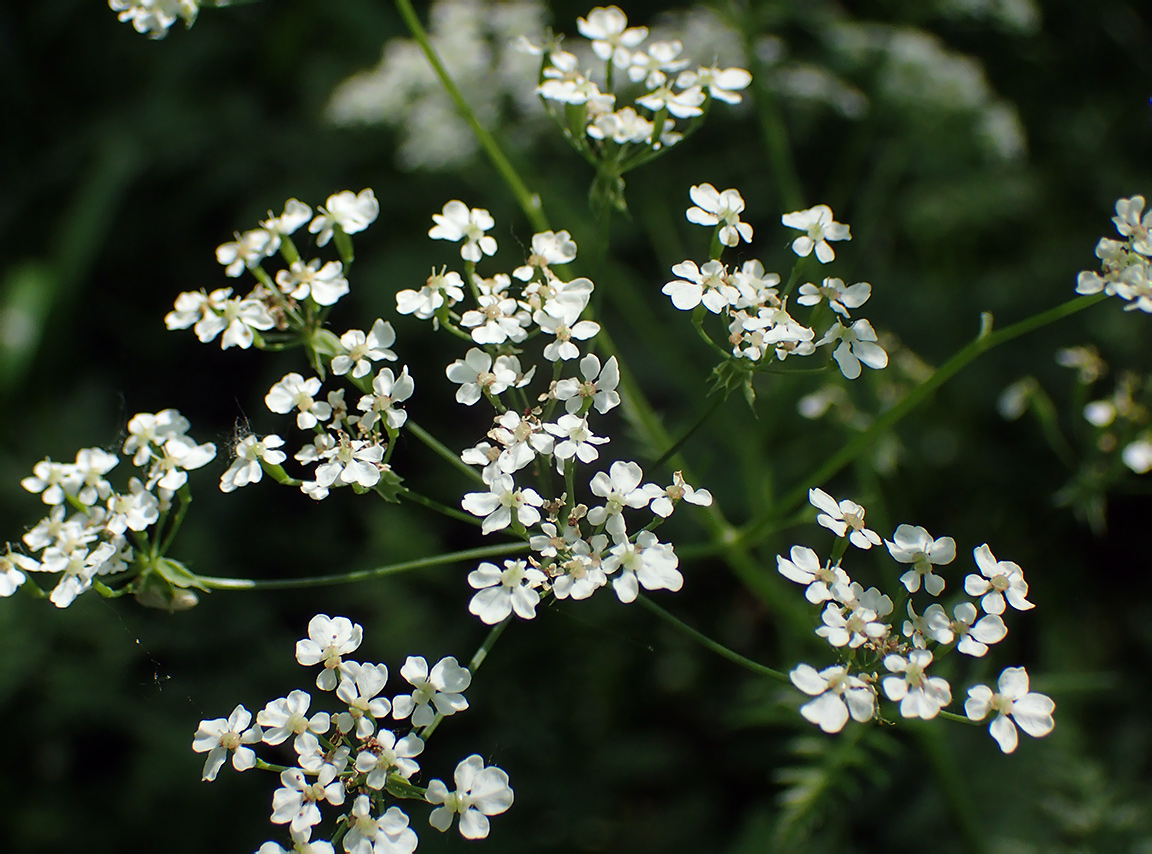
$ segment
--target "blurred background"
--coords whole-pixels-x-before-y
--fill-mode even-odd
[[[510,773],[517,804],[494,822],[487,851],[849,851],[1152,852],[1152,693],[1145,678],[1152,646],[1148,482],[1118,465],[1078,414],[1084,400],[1108,397],[1124,370],[1144,395],[1151,319],[1111,301],[983,356],[826,489],[864,504],[882,535],[907,521],[958,541],[948,587],[958,590],[969,550],[982,543],[1024,568],[1037,608],[1010,621],[1010,635],[953,687],[1022,663],[1057,704],[1055,733],[1003,757],[982,726],[856,727],[826,738],[798,716],[799,695],[740,670],[609,595],[543,607],[534,623],[512,625],[469,691],[472,710],[442,726],[422,758],[425,778],[448,778],[459,759],[475,751]],[[172,553],[202,575],[284,578],[342,572],[480,544],[475,530],[341,489],[321,504],[267,481],[224,497],[215,486],[238,426],[285,433],[262,399],[284,372],[304,369],[299,353],[223,351],[162,324],[178,292],[228,286],[213,249],[295,196],[315,207],[336,190],[374,188],[381,217],[359,238],[351,292],[331,315],[335,332],[391,319],[418,392],[406,408],[452,448],[473,444],[485,429],[480,411],[461,416],[442,368],[464,352],[457,341],[395,313],[395,292],[421,285],[432,266],[458,263],[457,247],[425,239],[431,216],[453,197],[493,212],[501,250],[488,272],[518,266],[532,230],[424,67],[392,5],[374,0],[255,2],[203,13],[193,29],[150,42],[97,0],[43,0],[0,7],[0,75],[7,82],[0,140],[0,521],[14,543],[45,511],[18,483],[42,457],[70,460],[80,447],[118,447],[132,413],[177,407],[222,454],[191,480],[196,500]],[[673,436],[703,412],[713,358],[660,291],[674,263],[707,255],[706,234],[683,220],[692,183],[740,188],[758,241],[731,254],[786,275],[792,264],[781,212],[827,202],[854,237],[838,247],[834,275],[874,285],[867,316],[886,335],[893,367],[842,389],[824,418],[806,421],[797,408],[827,377],[761,377],[755,415],[736,394],[684,448],[697,476],[737,525],[769,507],[869,420],[975,335],[984,310],[1002,326],[1070,298],[1121,196],[1152,192],[1152,17],[1135,0],[887,0],[873,3],[765,2],[626,8],[632,22],[684,40],[686,57],[749,68],[757,81],[738,108],[716,103],[702,132],[626,179],[630,213],[603,227],[588,210],[591,169],[564,144],[531,97],[536,64],[506,47],[516,33],[575,32],[586,5],[444,0],[419,9],[480,115],[505,146],[557,229],[568,228],[595,275],[605,323]],[[0,603],[0,717],[8,742],[0,791],[0,848],[16,852],[117,852],[141,843],[173,853],[247,851],[285,835],[268,823],[273,775],[228,773],[207,786],[190,742],[198,723],[311,686],[292,651],[314,612],[348,615],[366,627],[360,657],[398,669],[407,655],[470,657],[486,630],[466,613],[468,566],[452,566],[360,585],[299,592],[214,593],[177,615],[87,594],[63,612],[21,593]],[[690,559],[708,531],[687,507],[665,529],[684,555],[685,595],[655,597],[674,613],[745,655],[780,669],[832,663],[826,647],[783,630],[780,607],[748,590],[719,559]],[[1006,421],[996,409],[1003,390],[1025,376],[1046,390],[1073,454],[1061,461],[1033,418]],[[411,485],[452,505],[467,485],[416,442],[405,439],[393,463]],[[822,528],[781,528],[755,550],[766,579],[794,542],[828,550]],[[1057,349],[1090,343],[1112,370],[1088,391],[1054,357]],[[616,411],[612,458],[652,462],[664,449],[645,446]],[[423,851],[460,850],[464,840],[432,831],[417,804],[410,811]]]

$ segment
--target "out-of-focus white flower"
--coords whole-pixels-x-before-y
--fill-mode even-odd
[[[356,194],[346,190],[329,196],[324,207],[319,208],[319,212],[309,225],[309,232],[317,235],[317,246],[324,246],[330,241],[337,226],[345,233],[350,235],[365,230],[379,215],[379,203],[371,189],[367,188]]]
[[[810,209],[788,213],[782,216],[782,222],[785,226],[806,232],[792,242],[793,251],[802,258],[812,254],[813,249],[820,263],[828,263],[834,259],[835,253],[828,241],[851,240],[849,225],[834,222],[832,210],[826,205],[818,205]]]

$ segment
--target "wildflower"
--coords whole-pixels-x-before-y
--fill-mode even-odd
[[[454,200],[445,204],[441,214],[432,215],[435,225],[428,233],[432,239],[443,239],[455,242],[464,239],[465,243],[461,248],[461,255],[464,259],[476,263],[484,255],[494,255],[497,249],[497,244],[494,238],[483,233],[495,226],[495,222],[487,210],[477,208],[469,209],[462,201]]]
[[[342,262],[334,260],[326,263],[321,267],[320,259],[314,259],[306,264],[298,260],[291,263],[289,269],[277,271],[275,280],[278,287],[285,294],[295,299],[304,299],[310,296],[315,303],[322,306],[331,306],[349,292],[349,284],[343,274]]]
[[[745,204],[739,192],[732,188],[719,193],[711,184],[706,183],[691,187],[690,196],[695,205],[687,210],[686,217],[691,222],[706,226],[719,226],[719,241],[726,246],[736,246],[741,239],[751,243],[753,232],[752,226],[741,221],[739,215],[744,210]]]
[[[296,660],[304,667],[322,663],[323,667],[315,683],[320,690],[330,691],[337,687],[337,674],[343,663],[342,657],[356,650],[362,642],[363,628],[345,617],[330,617],[324,614],[317,614],[309,621],[308,628],[309,638],[297,642],[295,649]]]
[[[366,187],[358,195],[346,190],[329,196],[324,207],[319,208],[319,212],[309,225],[309,232],[317,235],[317,246],[324,246],[331,240],[335,228],[339,227],[344,233],[350,235],[364,230],[377,218],[379,211],[379,204],[372,190]]]
[[[349,829],[344,838],[344,850],[350,854],[409,854],[417,848],[418,839],[415,833],[409,826],[408,816],[397,806],[389,807],[380,817],[372,817],[372,799],[367,795],[359,795],[354,802],[349,818]]]
[[[565,408],[569,414],[575,414],[585,409],[588,403],[603,415],[621,403],[619,395],[615,390],[619,382],[619,367],[614,355],[602,367],[598,358],[593,354],[587,354],[579,363],[580,371],[583,381],[573,378],[567,378],[557,381],[553,389],[553,393],[557,400],[565,401]]]
[[[814,604],[831,600],[833,596],[831,588],[837,584],[845,586],[851,584],[848,575],[838,566],[824,566],[812,549],[798,545],[791,548],[789,559],[777,555],[778,571],[788,579],[806,585],[805,598]]]
[[[802,305],[809,306],[818,304],[822,299],[826,299],[832,310],[846,318],[850,317],[848,309],[854,309],[863,305],[870,297],[871,285],[862,281],[846,288],[842,279],[832,277],[824,278],[821,287],[807,282],[800,286],[797,302]]]
[[[832,354],[846,379],[857,379],[861,372],[861,363],[878,370],[888,366],[888,355],[877,342],[877,336],[869,321],[863,319],[855,322],[849,327],[845,327],[838,321],[827,331],[816,346],[840,342]]]
[[[372,736],[376,729],[374,722],[390,713],[391,705],[388,699],[376,696],[383,690],[388,679],[388,668],[382,664],[364,664],[356,662],[348,662],[341,666],[340,682],[336,691],[338,697],[348,705],[348,711],[335,714],[336,728],[345,733],[355,731],[357,737],[363,739]]]
[[[271,434],[262,438],[250,433],[235,444],[235,458],[228,470],[221,477],[220,490],[228,494],[238,488],[261,480],[263,473],[261,460],[271,465],[279,465],[286,460],[286,454],[278,449],[285,443],[279,435]]]
[[[275,248],[269,249],[272,237],[263,229],[254,229],[241,234],[236,234],[236,240],[219,245],[215,252],[218,263],[225,266],[226,276],[234,278],[239,277],[245,269],[256,266],[265,257],[274,252]]]
[[[308,731],[321,736],[330,729],[330,715],[325,712],[318,712],[310,718],[305,717],[312,698],[306,691],[294,690],[286,697],[269,702],[257,716],[257,722],[264,728],[263,741],[271,745],[281,744],[291,735],[299,737]]]
[[[540,512],[536,509],[543,504],[543,500],[537,492],[530,488],[518,489],[513,479],[509,474],[499,474],[492,479],[488,493],[467,493],[461,501],[463,509],[476,516],[485,518],[482,524],[482,533],[487,534],[507,527],[512,523],[513,511],[519,524],[529,528],[540,520]]]
[[[338,768],[328,763],[320,767],[317,777],[312,782],[300,768],[287,768],[281,772],[280,779],[282,786],[273,793],[271,822],[278,824],[289,824],[292,834],[299,834],[305,829],[320,823],[322,817],[317,803],[324,800],[333,805],[343,805],[345,796],[344,780],[338,779]]]
[[[701,267],[689,260],[672,267],[672,272],[682,278],[666,283],[661,292],[670,296],[675,307],[680,310],[688,311],[703,303],[710,312],[717,314],[727,307],[735,304],[740,299],[740,292],[729,282],[727,270],[718,260],[710,260]]]
[[[817,523],[833,531],[837,537],[844,537],[850,529],[849,539],[851,543],[859,548],[867,550],[874,545],[880,545],[882,541],[878,534],[865,527],[864,522],[865,508],[849,500],[837,501],[821,489],[813,488],[809,490],[809,502],[821,512],[817,517]]]
[[[835,222],[830,208],[826,205],[818,205],[810,209],[789,213],[782,216],[782,223],[787,227],[806,232],[792,242],[792,249],[799,257],[806,257],[814,251],[820,263],[828,263],[834,259],[835,254],[828,241],[851,240],[849,226]]]
[[[919,591],[922,576],[925,588],[932,596],[939,596],[945,587],[945,580],[932,572],[932,566],[950,564],[955,557],[955,541],[949,537],[935,539],[922,527],[901,524],[896,530],[893,540],[884,542],[894,559],[901,563],[913,564],[913,569],[901,576],[900,580],[910,593]]]
[[[193,746],[195,752],[208,753],[202,776],[204,781],[213,781],[231,751],[233,767],[239,772],[256,766],[256,753],[246,745],[261,742],[262,732],[259,725],[250,727],[251,713],[241,705],[237,705],[229,717],[201,721],[195,735]]]
[[[713,66],[699,68],[695,71],[688,70],[681,72],[676,81],[676,85],[682,88],[689,88],[699,86],[706,89],[711,97],[731,104],[741,103],[742,97],[738,91],[745,89],[752,82],[752,76],[747,70],[735,67],[723,69]]]
[[[392,717],[398,720],[410,717],[413,727],[425,727],[432,723],[437,715],[446,717],[468,708],[468,703],[462,693],[471,683],[471,674],[468,669],[459,665],[455,657],[450,656],[442,659],[429,671],[426,660],[420,656],[409,656],[400,672],[414,689],[411,693],[398,695],[393,698]]]
[[[997,561],[986,543],[973,550],[974,557],[983,577],[973,574],[968,575],[965,580],[965,592],[971,596],[982,596],[981,605],[985,613],[999,615],[1005,611],[1005,598],[1016,610],[1029,610],[1035,606],[1026,600],[1028,586],[1024,579],[1022,570],[1016,563],[1009,561]]]
[[[816,698],[800,707],[800,714],[810,722],[817,725],[827,734],[841,731],[850,716],[856,721],[863,722],[870,720],[875,713],[875,690],[860,678],[849,675],[843,666],[833,666],[818,672],[811,665],[799,664],[789,675],[794,685],[805,693]]]
[[[331,406],[325,402],[315,400],[314,396],[320,391],[321,380],[315,377],[305,380],[300,374],[293,372],[286,375],[272,387],[266,396],[265,401],[270,411],[280,414],[285,414],[297,409],[297,424],[300,429],[310,429],[316,426],[319,422],[328,420],[331,415]]]
[[[887,656],[884,660],[885,667],[895,675],[885,676],[882,682],[884,692],[890,700],[900,702],[901,716],[933,719],[942,708],[952,701],[949,683],[941,677],[929,677],[924,673],[933,660],[932,651],[918,649],[910,652],[907,658],[895,654]]]
[[[1008,667],[1001,673],[998,682],[999,692],[994,692],[986,686],[978,685],[969,689],[965,709],[968,718],[974,721],[983,720],[991,712],[997,713],[990,726],[990,732],[1004,753],[1012,753],[1018,745],[1017,725],[1029,735],[1035,737],[1042,737],[1051,732],[1054,727],[1053,713],[1055,705],[1051,698],[1039,693],[1029,692],[1029,677],[1024,667]]]
[[[478,590],[470,602],[469,611],[487,624],[493,625],[502,621],[513,611],[523,619],[533,619],[541,595],[536,591],[547,579],[543,572],[534,568],[529,568],[527,562],[522,560],[506,560],[504,570],[489,562],[483,562],[467,576],[469,584]]]
[[[630,49],[640,45],[648,36],[648,27],[627,27],[627,18],[624,12],[616,6],[592,8],[587,18],[579,17],[577,21],[577,28],[581,35],[592,41],[592,49],[596,56],[603,60],[612,59],[619,66],[627,65]]]
[[[476,403],[483,394],[498,395],[517,383],[520,373],[519,360],[514,356],[498,356],[494,363],[491,355],[477,348],[471,348],[462,360],[458,359],[446,368],[446,375],[449,380],[460,385],[455,394],[457,402],[470,406]]]
[[[429,816],[430,825],[444,833],[449,829],[456,814],[460,816],[459,829],[462,836],[468,839],[486,838],[490,829],[489,816],[503,813],[512,805],[514,796],[506,772],[494,766],[486,767],[480,755],[473,755],[459,763],[453,775],[457,790],[449,792],[446,785],[438,779],[430,780],[425,797],[429,803],[440,805]]]

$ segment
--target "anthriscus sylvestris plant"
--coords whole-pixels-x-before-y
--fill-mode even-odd
[[[437,439],[437,425],[416,423],[421,394],[405,361],[405,344],[388,318],[343,319],[340,301],[353,290],[353,237],[371,227],[381,212],[376,190],[337,190],[319,204],[294,199],[216,247],[222,286],[180,293],[164,324],[227,350],[298,351],[298,365],[267,388],[263,405],[283,421],[275,433],[244,432],[212,475],[225,495],[271,480],[323,504],[337,489],[415,505],[475,529],[492,543],[372,571],[311,579],[318,586],[424,567],[458,565],[459,614],[484,636],[465,667],[452,655],[433,663],[416,654],[390,665],[358,661],[366,630],[350,618],[316,613],[294,650],[299,665],[317,669],[313,687],[294,687],[255,712],[237,704],[227,716],[199,721],[191,748],[206,755],[202,777],[213,782],[227,765],[278,774],[269,817],[281,835],[258,852],[413,852],[419,824],[480,840],[515,802],[509,774],[479,751],[427,779],[428,743],[445,720],[469,709],[465,693],[509,624],[533,621],[542,605],[593,597],[638,605],[730,661],[781,684],[798,716],[829,735],[853,727],[942,719],[987,727],[1001,752],[1017,751],[1020,731],[1036,739],[1053,732],[1055,701],[1033,688],[1024,666],[985,668],[1019,611],[1033,610],[1024,569],[988,542],[957,543],[908,520],[884,531],[829,481],[888,437],[893,427],[968,363],[1000,344],[1115,295],[1132,308],[1152,313],[1152,218],[1139,195],[1116,203],[1118,239],[1099,242],[1100,272],[1081,273],[1076,298],[1001,329],[985,313],[977,337],[938,368],[907,361],[899,397],[877,412],[853,412],[854,434],[789,491],[735,525],[682,448],[700,423],[671,437],[595,310],[597,286],[580,253],[583,235],[551,227],[543,208],[459,94],[407,0],[398,0],[400,14],[517,201],[532,232],[521,255],[509,261],[490,210],[456,198],[428,206],[429,239],[458,244],[459,257],[395,291],[395,314],[421,320],[443,346],[442,368],[471,437],[459,448]],[[901,346],[864,314],[874,289],[833,266],[852,247],[852,230],[823,202],[754,222],[741,190],[685,181],[669,203],[708,233],[708,252],[678,262],[645,294],[682,312],[715,361],[707,417],[736,389],[751,407],[780,374],[811,375],[800,413],[816,419],[847,399],[845,387],[891,367]],[[134,473],[109,449],[85,448],[69,463],[43,459],[20,484],[49,508],[0,559],[0,596],[22,589],[64,609],[89,590],[171,611],[192,608],[204,592],[255,589],[249,579],[199,575],[169,554],[191,502],[191,480],[216,460],[217,447],[191,438],[192,426],[175,408],[132,416],[121,449]],[[541,58],[534,91],[568,143],[593,167],[592,207],[604,221],[626,209],[624,175],[681,144],[705,121],[713,100],[738,105],[754,80],[745,68],[695,64],[678,40],[656,40],[615,6],[594,8],[576,24],[585,42],[569,49],[556,34],[526,34],[520,47]],[[692,586],[700,555],[718,558],[769,606],[806,655],[771,667],[749,659],[696,631],[655,601]],[[1142,473],[1152,470],[1151,381],[1126,375],[1113,395],[1084,403],[1102,466]],[[428,447],[471,485],[445,502],[406,484],[401,434]],[[108,0],[121,21],[156,39],[200,11],[195,0]],[[689,510],[710,533],[706,551],[675,544],[664,522]],[[810,537],[772,558],[754,551],[776,530],[816,522]],[[751,254],[754,238],[792,250],[791,269],[774,272]],[[1086,347],[1061,356],[1089,385],[1102,375]],[[1016,387],[1000,404],[1008,415],[1043,397],[1034,384]],[[651,450],[643,464],[624,448],[626,426]]]

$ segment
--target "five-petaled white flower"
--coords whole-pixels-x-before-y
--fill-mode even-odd
[[[925,528],[901,523],[896,530],[892,541],[884,541],[894,559],[901,563],[913,564],[913,568],[901,576],[900,580],[910,593],[918,591],[923,577],[924,588],[933,596],[939,596],[945,587],[945,579],[933,573],[933,566],[950,564],[955,557],[955,541],[949,537],[933,539]]]
[[[837,501],[821,489],[813,488],[809,490],[809,502],[821,512],[817,517],[817,523],[833,531],[837,537],[848,536],[851,543],[859,548],[867,550],[874,545],[881,545],[882,539],[875,532],[864,526],[865,508],[849,500]]]
[[[398,720],[410,717],[413,727],[424,727],[432,723],[437,715],[445,717],[468,708],[468,702],[462,693],[471,683],[471,673],[467,668],[459,665],[455,657],[450,656],[441,660],[429,671],[426,660],[421,656],[409,656],[400,672],[414,689],[411,693],[398,695],[393,698],[392,717]]]
[[[882,682],[884,691],[890,700],[900,703],[900,712],[903,717],[935,718],[941,708],[948,705],[952,699],[950,686],[944,678],[927,676],[925,672],[934,658],[931,650],[917,649],[910,652],[907,658],[896,654],[887,656],[884,660],[885,667],[895,675],[885,676]]]
[[[317,246],[324,246],[330,241],[337,226],[346,234],[353,234],[362,231],[375,220],[379,212],[379,203],[371,189],[364,189],[358,195],[348,191],[343,191],[329,196],[324,207],[320,208],[318,214],[309,225],[309,232],[317,235]]]
[[[430,238],[454,241],[466,240],[461,248],[461,256],[466,260],[477,263],[483,255],[494,255],[497,249],[496,240],[484,233],[495,225],[495,221],[487,210],[478,208],[469,209],[464,203],[458,200],[454,200],[445,204],[441,214],[432,215],[435,225],[428,233]]]
[[[788,213],[782,216],[782,222],[785,226],[806,232],[792,242],[792,249],[800,257],[811,255],[814,249],[820,263],[828,263],[835,258],[834,251],[827,241],[851,240],[849,225],[834,222],[832,209],[822,204],[806,210]]]
[[[994,693],[988,686],[978,685],[969,689],[965,709],[968,718],[975,721],[983,720],[990,712],[995,712],[996,716],[990,726],[990,732],[1004,753],[1012,753],[1018,745],[1017,725],[1032,737],[1043,737],[1054,729],[1053,714],[1055,703],[1046,695],[1029,691],[1029,677],[1024,667],[1008,667],[1001,673],[998,682],[999,692]]]
[[[1017,610],[1029,610],[1035,606],[1027,600],[1028,586],[1024,579],[1022,570],[1016,563],[1009,561],[997,561],[986,543],[973,550],[974,557],[983,577],[973,574],[968,575],[965,580],[965,592],[971,596],[982,596],[981,604],[985,613],[999,615],[1005,611],[1005,601]]]
[[[849,675],[844,666],[833,666],[818,672],[811,665],[799,664],[789,675],[793,684],[803,692],[816,698],[799,708],[801,715],[810,722],[817,725],[826,733],[840,732],[850,716],[856,721],[863,722],[870,720],[875,712],[875,689],[860,678]]]
[[[260,481],[263,474],[262,461],[274,466],[283,463],[286,458],[285,453],[277,449],[285,443],[279,435],[271,434],[261,438],[253,434],[249,434],[238,441],[234,448],[235,460],[221,478],[220,485],[221,492],[229,493],[240,487]]]
[[[847,328],[837,320],[827,331],[816,346],[840,342],[832,354],[846,379],[857,379],[861,373],[861,363],[873,369],[882,369],[888,365],[888,355],[878,343],[876,333],[868,320],[860,319]]]
[[[790,559],[777,555],[778,571],[787,578],[797,583],[807,585],[805,595],[807,600],[815,604],[831,600],[833,596],[832,589],[836,584],[846,587],[851,583],[848,575],[839,565],[829,566],[823,564],[812,549],[795,544],[790,551]]]
[[[482,526],[482,533],[486,534],[508,527],[512,522],[514,511],[518,523],[526,527],[533,525],[540,520],[540,513],[538,509],[543,503],[541,496],[531,488],[518,488],[510,474],[500,474],[492,478],[489,493],[467,493],[461,503],[465,510],[479,517],[485,517]]]
[[[691,222],[706,226],[719,226],[718,234],[720,242],[727,246],[736,246],[741,239],[750,243],[753,235],[752,226],[741,221],[739,215],[744,209],[745,203],[737,189],[728,189],[720,193],[709,182],[691,187],[690,196],[695,205],[687,210],[686,217]]]
[[[243,771],[254,767],[257,761],[255,752],[245,745],[261,742],[262,732],[259,725],[249,726],[252,719],[251,713],[242,705],[237,705],[229,717],[201,721],[194,737],[193,748],[195,752],[208,753],[201,779],[208,781],[214,780],[231,751],[233,767],[238,771]]]
[[[330,691],[337,687],[337,675],[342,664],[342,656],[353,652],[360,646],[363,636],[363,627],[340,615],[334,618],[318,613],[308,623],[309,638],[297,642],[295,652],[297,661],[302,665],[309,666],[322,663],[324,668],[317,677],[316,684],[321,690]]]
[[[395,340],[395,331],[390,323],[378,318],[367,336],[362,330],[350,330],[341,335],[340,342],[345,352],[333,356],[331,364],[333,374],[341,375],[351,373],[352,378],[359,378],[367,375],[372,369],[372,362],[381,360],[394,361],[398,358],[390,348]]]
[[[508,784],[508,775],[502,770],[493,766],[486,767],[480,755],[473,755],[459,763],[454,773],[456,791],[450,792],[442,781],[435,779],[429,782],[426,793],[427,802],[440,805],[429,816],[430,825],[444,833],[450,828],[455,815],[460,815],[459,830],[466,839],[479,839],[487,837],[490,829],[489,816],[503,813],[513,804],[514,793]]]
[[[491,626],[500,622],[514,612],[523,619],[533,619],[541,596],[537,590],[547,579],[544,573],[521,560],[506,560],[503,571],[491,562],[483,562],[468,575],[468,583],[478,590],[470,602],[469,611]]]

